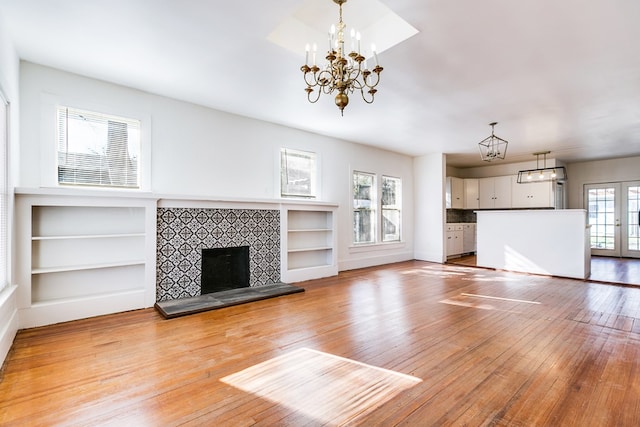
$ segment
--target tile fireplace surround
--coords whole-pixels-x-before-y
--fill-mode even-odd
[[[201,250],[207,248],[249,246],[250,272],[250,286],[258,286],[280,282],[280,210],[262,209],[176,208],[165,208],[159,207],[157,211],[157,246],[156,301],[163,301],[201,295]]]

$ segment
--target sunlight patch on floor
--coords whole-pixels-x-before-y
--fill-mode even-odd
[[[381,405],[401,392],[414,386],[423,380],[416,377],[377,367],[334,355],[306,348],[301,348],[250,367],[221,379],[224,383],[297,411],[322,423],[333,424],[341,424],[353,421]]]
[[[460,294],[463,296],[490,299],[504,301],[533,304],[541,304],[541,302],[525,300],[516,299],[512,299],[508,298],[492,296],[475,294],[463,293]]]
[[[439,301],[440,303],[486,310],[494,310],[512,312],[517,312],[513,310],[514,304],[521,304],[519,303],[538,305],[542,303],[534,301],[516,299],[476,294],[462,293],[459,295]],[[482,302],[478,302],[478,300],[483,301],[488,300],[493,303]]]

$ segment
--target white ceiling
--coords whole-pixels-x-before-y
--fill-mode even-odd
[[[305,0],[253,1],[191,0],[0,0],[0,17],[7,28],[22,59],[263,120],[412,155],[446,152],[449,164],[460,167],[482,165],[476,144],[490,134],[489,122],[498,121],[495,134],[509,141],[506,163],[534,159],[532,152],[552,150],[550,157],[569,162],[640,154],[640,0],[379,0],[420,32],[378,55],[384,70],[375,103],[368,105],[353,94],[342,118],[330,95],[315,104],[307,103],[301,71],[306,40],[301,40],[298,55],[267,40],[276,27],[299,10]],[[337,22],[338,7],[332,0],[316,0],[333,13]],[[364,0],[352,0],[344,5],[344,21],[349,27],[351,6]]]

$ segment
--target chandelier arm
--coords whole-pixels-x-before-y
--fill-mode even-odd
[[[370,89],[370,90],[366,92],[367,93],[370,95],[370,99],[367,99],[367,97],[365,94],[365,92],[362,88],[360,91],[363,100],[368,104],[372,104],[374,101],[374,96],[376,92],[376,90],[374,89]]]
[[[317,90],[317,91],[310,88],[308,88],[306,89],[307,93],[307,97],[309,102],[312,103],[316,103],[319,99],[321,95],[321,91],[319,90]],[[318,94],[314,97],[312,97],[312,94]]]
[[[304,80],[305,84],[309,87],[315,87],[319,85],[317,78],[317,74],[315,73],[311,74],[313,73],[306,72],[308,73],[304,73]],[[309,81],[309,74],[313,80]]]
[[[371,89],[372,89],[376,87],[380,81],[380,73],[378,72],[373,72],[369,74],[365,80],[365,85]],[[376,77],[371,77],[374,76]]]

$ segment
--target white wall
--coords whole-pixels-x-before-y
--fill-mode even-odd
[[[12,190],[13,184],[16,180],[18,157],[17,145],[19,133],[19,116],[18,99],[19,83],[18,60],[17,55],[8,35],[2,15],[0,13],[0,88],[10,103],[9,110],[8,160],[9,166],[8,171],[8,178],[9,190]],[[12,344],[18,327],[16,295],[16,286],[12,285],[7,288],[0,290],[0,365],[3,363]],[[9,250],[12,246],[13,224],[12,208],[14,199],[10,197],[9,204]],[[10,249],[8,261],[8,270],[10,283],[13,283],[12,276],[12,258]]]
[[[446,261],[444,232],[445,218],[445,184],[446,156],[440,153],[414,158],[414,193],[415,215],[414,223],[415,233],[415,244],[414,259],[442,263]]]
[[[20,187],[35,188],[47,183],[40,167],[40,156],[54,145],[53,135],[49,135],[47,129],[53,118],[42,116],[44,100],[53,98],[79,105],[103,106],[110,111],[124,109],[150,118],[152,158],[151,190],[158,194],[261,199],[274,199],[279,195],[279,176],[278,155],[281,147],[313,151],[319,155],[321,171],[321,201],[338,203],[338,261],[341,269],[380,264],[412,258],[413,250],[413,174],[412,159],[407,156],[235,115],[26,62],[22,62],[20,69],[21,119],[21,152]],[[403,245],[379,245],[355,250],[351,245],[351,173],[353,169],[402,178],[403,188]]]
[[[591,184],[640,180],[640,156],[624,158],[574,163],[567,164],[568,186],[568,208],[573,209],[584,209],[583,198],[585,184]]]
[[[515,163],[500,163],[502,162],[489,163],[485,166],[474,167],[470,168],[456,168],[451,166],[447,166],[447,176],[453,176],[463,178],[479,178],[512,175],[517,175],[520,170],[525,170],[546,167],[560,166],[564,164],[554,159],[547,158],[545,163],[541,157],[539,163],[535,160]]]

